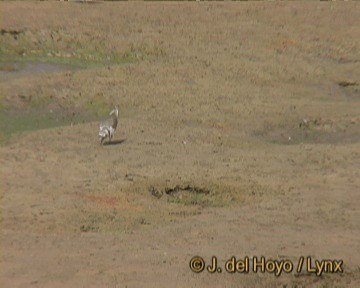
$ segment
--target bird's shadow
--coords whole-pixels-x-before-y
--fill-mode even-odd
[[[104,146],[111,145],[118,145],[123,143],[127,140],[125,139],[121,139],[119,140],[114,140],[110,142],[106,142],[103,144]]]

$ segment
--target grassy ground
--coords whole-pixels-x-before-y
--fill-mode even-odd
[[[0,71],[7,76],[12,78],[19,77],[16,72],[20,73],[28,66],[31,67],[21,74],[30,76],[34,74],[68,70],[93,69],[109,66],[133,63],[158,57],[164,54],[161,48],[144,44],[130,44],[125,46],[107,45],[109,41],[103,37],[85,32],[79,36],[64,29],[52,30],[43,29],[39,31],[30,31],[26,29],[12,30],[2,29],[0,35]],[[8,101],[1,96],[0,111],[0,118],[2,122],[1,130],[2,132],[1,139],[7,139],[11,134],[28,130],[47,128],[93,120],[106,116],[107,111],[112,104],[102,97],[95,97],[86,103],[78,102],[78,97],[72,95],[67,103],[44,93],[33,95],[18,95],[20,99],[28,102],[19,109],[19,104],[12,100]],[[52,66],[37,69],[40,63],[47,63]],[[47,109],[50,103],[60,109]]]
[[[1,244],[0,277],[2,286],[13,287],[185,287],[360,287],[359,252],[359,167],[360,119],[359,115],[360,51],[359,8],[357,3],[197,3],[96,3],[30,2],[0,2],[0,104]],[[301,256],[317,259],[344,260],[343,274],[324,273],[320,278],[304,268],[301,272],[283,273],[278,277],[271,273],[225,273],[191,272],[188,262],[196,255],[202,256],[208,266],[216,255],[221,269],[233,255],[238,259],[264,256],[268,259],[292,261],[296,266]],[[115,104],[120,110],[119,126],[112,145],[99,145],[97,137],[99,121],[109,113]]]

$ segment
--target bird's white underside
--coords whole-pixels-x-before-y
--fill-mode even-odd
[[[113,137],[117,127],[118,121],[118,110],[116,106],[109,114],[112,117],[108,119],[107,120],[100,123],[99,139],[102,144],[108,137],[110,143]]]

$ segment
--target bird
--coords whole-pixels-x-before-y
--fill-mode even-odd
[[[109,118],[105,120],[100,123],[100,127],[99,136],[100,144],[104,144],[104,140],[109,137],[109,142],[110,144],[113,137],[117,127],[118,123],[119,112],[117,107],[115,106],[113,110],[109,113],[110,118]]]

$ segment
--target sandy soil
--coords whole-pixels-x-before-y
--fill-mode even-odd
[[[97,139],[98,121],[16,134],[0,147],[1,205],[1,287],[360,287],[360,113],[360,3],[101,3],[97,4],[28,2],[1,2],[1,37],[18,37],[14,31],[21,31],[30,41],[24,53],[49,45],[67,52],[76,41],[90,50],[101,42],[106,51],[138,51],[138,61],[66,72],[24,73],[20,76],[0,79],[2,106],[22,109],[35,99],[49,99],[47,105],[78,103],[79,107],[89,100],[101,99],[110,111],[113,104],[119,105],[120,122],[113,145],[100,146]],[[231,274],[224,271],[225,262],[233,256],[239,259],[255,256],[281,261],[294,261],[294,270],[277,277],[272,273],[238,273]],[[343,273],[325,273],[318,277],[304,268],[297,274],[296,269],[300,256],[343,261]],[[202,256],[208,266],[215,255],[223,273],[193,273],[188,264],[195,255]]]

